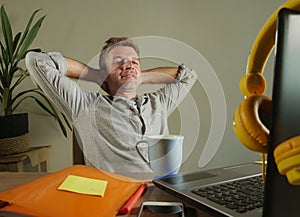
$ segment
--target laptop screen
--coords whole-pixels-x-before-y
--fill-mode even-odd
[[[293,186],[288,183],[286,176],[280,175],[276,166],[273,155],[274,150],[279,144],[288,139],[295,136],[300,135],[300,12],[296,12],[288,9],[282,9],[278,15],[277,32],[275,56],[274,81],[273,85],[272,108],[272,126],[270,131],[268,156],[267,175],[265,193],[264,216],[270,216],[274,217],[281,216],[300,216],[299,204],[300,196],[300,186]]]

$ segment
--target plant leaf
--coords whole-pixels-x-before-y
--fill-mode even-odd
[[[38,98],[31,96],[35,100],[37,104],[49,114],[57,120],[62,131],[65,137],[67,137],[67,132],[65,127],[61,119],[57,113],[56,114],[56,110],[54,113],[49,110]],[[69,123],[67,122],[65,118],[64,119],[66,122],[68,127],[69,127]]]
[[[12,92],[13,92],[16,87],[18,87],[18,85],[28,76],[21,74],[18,76],[18,78],[10,88]]]
[[[22,45],[28,33],[29,29],[30,28],[34,18],[37,13],[38,12],[42,9],[38,9],[34,11],[29,20],[23,33],[23,35],[21,39],[20,43],[16,50],[14,57],[15,59],[17,55],[20,48],[20,45]]]
[[[72,126],[69,124],[69,120],[67,118],[64,113],[61,112],[61,114],[63,118],[69,129],[70,130],[72,130]]]
[[[4,6],[2,4],[0,11],[1,21],[2,27],[2,31],[4,38],[5,44],[8,51],[8,56],[10,61],[13,54],[13,38],[11,26],[9,19],[5,10]]]
[[[35,38],[40,28],[42,23],[46,16],[44,16],[40,18],[29,31],[28,34],[25,39],[22,45],[21,46],[19,54],[18,52],[17,62],[24,58],[29,47]]]
[[[21,74],[25,77],[31,76],[30,75],[30,73],[29,75],[28,70],[26,70],[19,66],[17,66],[19,72],[21,72]]]
[[[30,93],[34,93],[38,91],[37,90],[35,87],[34,89],[30,89],[19,92],[16,96],[15,95],[11,101],[11,105],[15,104],[18,99],[19,99],[26,94]],[[18,107],[16,106],[14,106],[13,111]],[[18,102],[17,106],[19,104]]]
[[[4,71],[4,67],[2,61],[3,61],[2,56],[1,54],[0,57],[0,83],[1,81],[0,86],[0,90],[2,88],[4,79],[4,74],[3,76]]]
[[[0,40],[1,52],[3,63],[0,65],[3,65],[3,71],[4,73],[3,74],[5,78],[8,74],[8,72],[9,64],[10,64],[8,55],[6,50],[4,46]]]
[[[34,99],[37,104],[45,111],[57,120],[60,127],[65,137],[67,137],[67,132],[62,120],[60,117],[59,113],[57,112],[55,108],[49,100],[44,94],[44,93],[39,90],[40,89],[34,88],[36,89],[31,89],[24,91],[21,92],[16,95],[12,101],[14,103],[18,100],[19,100],[17,104],[12,108],[12,111],[16,111],[15,110],[25,99],[30,98]],[[34,93],[37,94],[42,97],[42,98],[45,102],[45,103],[40,100],[36,97],[32,95],[28,95],[28,96],[25,95],[30,93]],[[65,117],[63,115],[63,118],[65,122],[70,129],[70,125]],[[47,105],[49,106],[49,108],[46,106]]]
[[[23,33],[19,32],[18,32],[14,38],[13,43],[13,53],[15,51],[20,40],[21,34]]]

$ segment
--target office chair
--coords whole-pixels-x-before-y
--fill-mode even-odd
[[[72,134],[72,151],[73,161],[73,165],[79,164],[84,165],[85,165],[84,156],[81,148],[78,142],[78,138],[77,140],[76,135],[74,131],[74,127],[73,129]]]

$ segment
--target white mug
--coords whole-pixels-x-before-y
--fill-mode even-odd
[[[137,151],[142,158],[150,167],[153,171],[156,176],[162,176],[175,173],[178,173],[182,163],[182,159],[183,143],[184,137],[179,135],[150,135],[144,137],[142,141],[137,142],[136,147]],[[146,144],[148,147],[148,159],[142,154],[140,149],[142,144]]]

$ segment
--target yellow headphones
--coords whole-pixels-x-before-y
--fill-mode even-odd
[[[271,98],[263,95],[266,88],[266,82],[263,76],[263,71],[267,60],[275,43],[276,27],[277,15],[280,9],[285,8],[300,10],[300,0],[288,0],[276,10],[266,22],[260,31],[251,49],[247,65],[247,73],[240,79],[240,89],[245,98],[245,99],[236,110],[234,116],[233,128],[236,135],[240,142],[248,148],[253,151],[259,152],[263,154],[267,153],[267,149],[269,130],[269,126],[271,118],[271,109],[272,103]],[[290,183],[296,185],[300,185],[300,136],[298,136],[288,140],[277,146],[274,152],[275,161],[280,174],[286,175]]]

